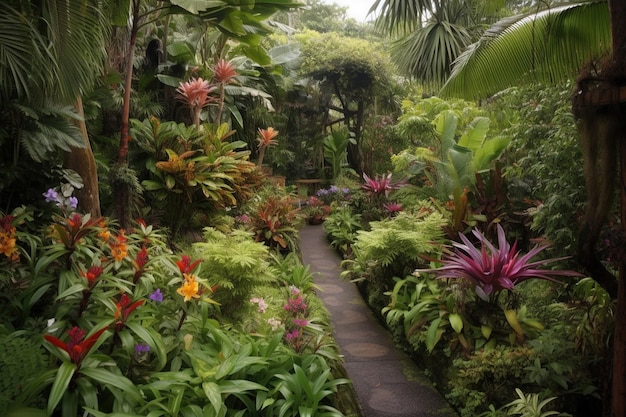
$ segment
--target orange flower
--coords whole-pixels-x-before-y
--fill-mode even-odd
[[[176,289],[178,294],[184,297],[184,301],[187,302],[192,298],[196,298],[196,299],[200,297],[199,285],[196,280],[194,275],[190,275],[185,273],[184,276],[185,281],[183,283],[180,288]]]
[[[98,226],[102,229],[98,232],[98,236],[102,241],[107,242],[109,241],[111,234],[106,225],[106,221],[101,221]]]
[[[109,244],[111,249],[111,254],[114,259],[119,262],[123,260],[128,254],[126,242],[127,242],[127,238],[125,236],[125,232],[122,228],[119,235]]]
[[[259,144],[259,148],[267,147],[278,143],[279,142],[273,139],[280,133],[272,127],[268,127],[267,129],[263,129],[259,128],[258,131],[260,135],[258,139]]]
[[[4,254],[11,261],[19,261],[19,255],[16,246],[16,237],[15,239],[16,228],[11,225],[11,223],[14,219],[12,215],[8,215],[0,218],[0,253]]]

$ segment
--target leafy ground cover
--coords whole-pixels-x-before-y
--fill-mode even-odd
[[[87,415],[100,416],[343,416],[356,412],[356,405],[350,402],[350,389],[328,327],[328,314],[314,294],[313,275],[301,264],[296,252],[282,253],[256,238],[247,221],[220,230],[206,227],[199,242],[185,245],[185,250],[173,250],[162,231],[139,220],[128,230],[120,229],[107,218],[95,218],[75,212],[75,198],[51,188],[44,197],[58,208],[53,220],[41,230],[29,229],[37,213],[22,208],[2,216],[1,307],[3,317],[0,334],[3,397],[0,401],[3,416]]]

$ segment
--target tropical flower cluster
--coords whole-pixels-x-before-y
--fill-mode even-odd
[[[320,189],[316,192],[316,196],[326,205],[341,204],[351,199],[351,190],[348,188],[340,188],[335,185],[332,185],[328,188],[324,188]]]
[[[16,229],[12,223],[15,218],[11,215],[6,215],[0,218],[0,251],[10,262],[17,262],[19,259],[19,254],[16,245]]]
[[[562,260],[567,258],[556,258],[534,261],[530,261],[548,246],[536,246],[523,256],[517,249],[517,240],[512,246],[507,242],[503,228],[497,224],[498,247],[494,246],[478,229],[474,229],[472,233],[480,243],[480,248],[473,245],[465,235],[459,234],[460,242],[453,242],[454,251],[444,257],[442,267],[425,271],[434,272],[439,278],[459,278],[468,280],[472,283],[478,296],[482,299],[487,301],[496,297],[502,290],[513,290],[516,285],[528,279],[543,279],[559,283],[553,276],[582,276],[575,271],[557,270],[546,270],[538,267]]]

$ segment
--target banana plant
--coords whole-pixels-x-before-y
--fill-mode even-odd
[[[347,149],[349,144],[356,144],[356,142],[350,135],[350,133],[347,128],[336,130],[324,138],[323,142],[325,159],[330,163],[332,171],[332,179],[337,178],[348,165],[347,156]]]
[[[464,230],[466,223],[472,224],[484,218],[475,215],[468,217],[470,210],[468,198],[468,194],[475,190],[478,176],[492,169],[494,161],[500,156],[510,142],[510,137],[500,137],[488,138],[487,134],[489,130],[490,120],[483,116],[477,116],[470,122],[464,132],[457,138],[457,126],[459,117],[454,110],[443,110],[432,122],[435,127],[435,135],[439,139],[440,147],[438,156],[430,152],[422,153],[427,159],[424,167],[432,167],[432,172],[424,172],[435,188],[440,199],[444,201],[451,199],[454,207],[452,214],[452,231],[456,232]]]

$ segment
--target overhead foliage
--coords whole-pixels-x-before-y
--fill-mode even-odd
[[[345,94],[354,97],[371,91],[376,87],[387,83],[391,65],[381,46],[365,40],[344,37],[334,33],[321,34],[313,32],[308,32],[296,37],[301,44],[301,73],[314,79],[328,82],[330,84],[336,82]]]
[[[538,81],[551,82],[573,78],[585,63],[610,51],[610,26],[607,2],[591,2],[589,3],[569,4],[531,14],[516,16],[504,19],[494,25],[482,35],[479,41],[473,44],[456,60],[451,74],[440,94],[444,96],[456,96],[472,99],[487,97],[516,83]],[[496,73],[492,68],[500,68]]]

